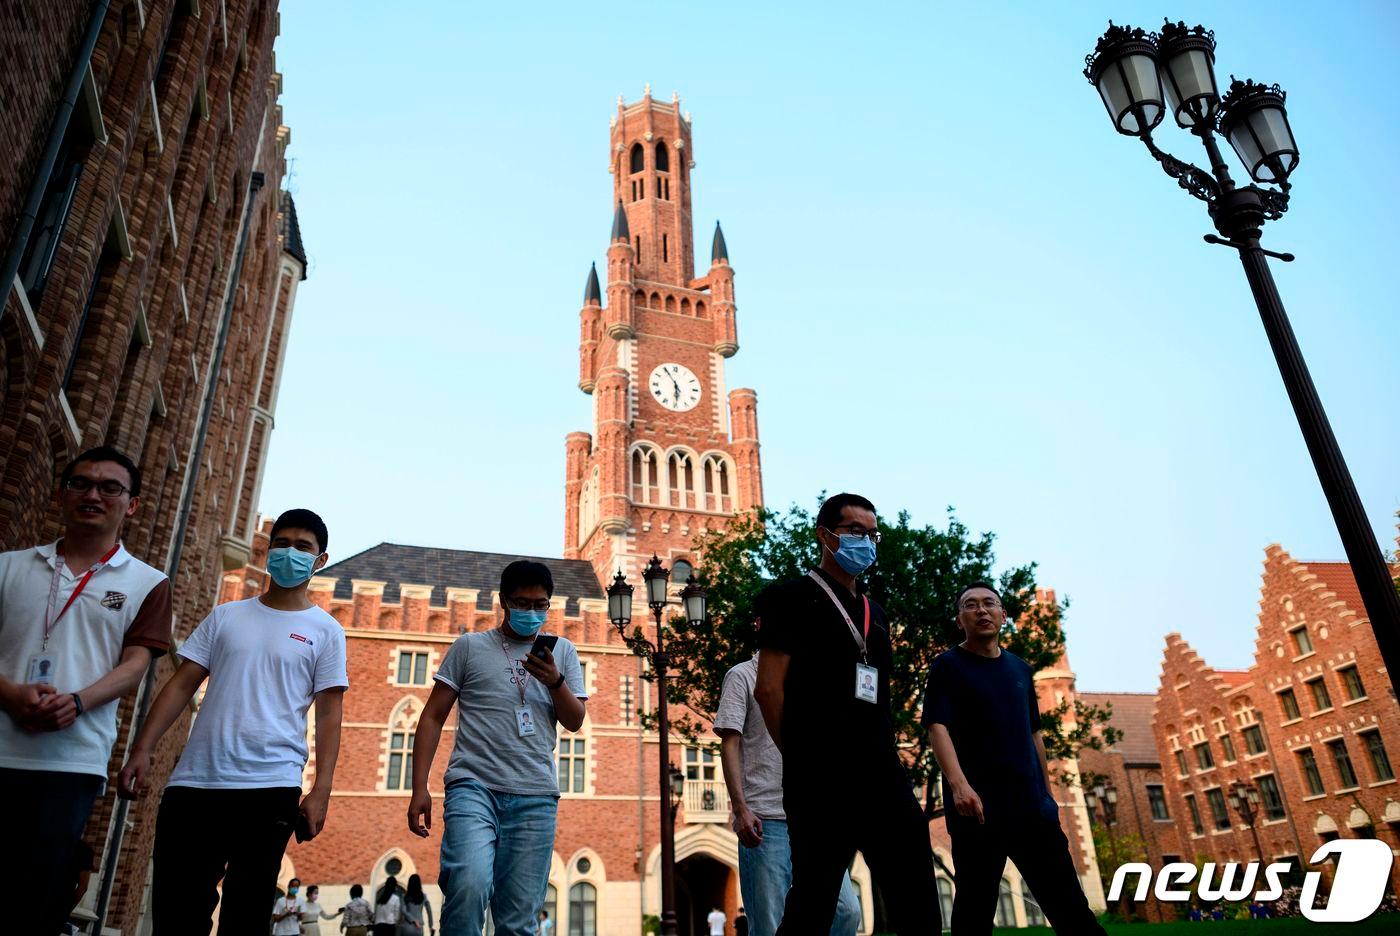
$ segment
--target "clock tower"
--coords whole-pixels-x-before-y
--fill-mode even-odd
[[[674,95],[670,102],[654,102],[648,87],[641,100],[627,106],[620,97],[610,132],[609,172],[613,179],[613,218],[603,291],[595,265],[588,275],[580,318],[580,389],[593,396],[593,433],[573,432],[566,439],[565,558],[589,560],[605,585],[619,569],[638,585],[640,572],[653,552],[668,564],[692,553],[692,540],[702,532],[722,528],[734,515],[763,505],[755,393],[748,389],[725,390],[725,361],[738,351],[732,270],[723,234],[716,222],[708,272],[696,278],[690,189],[694,160],[691,122]]]

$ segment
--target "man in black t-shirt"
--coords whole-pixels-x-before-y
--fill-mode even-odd
[[[1058,806],[1051,794],[1032,669],[1023,660],[998,646],[1005,615],[997,592],[989,585],[978,583],[963,590],[957,601],[957,619],[966,639],[936,658],[931,667],[923,715],[942,774],[947,829],[951,838],[956,889],[951,923],[954,936],[990,935],[1004,866],[1010,856],[1056,933],[1080,936],[1105,933],[1087,904],[1058,817]]]
[[[816,536],[821,547],[821,565],[806,576],[767,587],[757,601],[760,653],[755,695],[768,730],[783,756],[783,804],[791,843],[792,879],[778,936],[809,936],[830,931],[841,883],[856,851],[861,851],[879,886],[897,936],[924,936],[941,930],[928,827],[899,760],[890,710],[891,644],[883,609],[857,591],[857,577],[873,563],[879,535],[874,505],[859,495],[837,494],[818,511]]]

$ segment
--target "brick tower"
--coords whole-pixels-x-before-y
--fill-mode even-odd
[[[619,568],[634,581],[653,552],[668,563],[690,552],[695,536],[721,526],[738,513],[763,505],[754,390],[725,390],[724,362],[738,351],[732,270],[723,234],[716,222],[708,273],[696,278],[691,207],[692,127],[676,99],[656,103],[647,89],[640,102],[625,106],[621,98],[611,125],[609,171],[613,177],[613,226],[607,254],[606,305],[595,267],[588,275],[581,314],[580,389],[594,396],[594,433],[574,432],[566,438],[565,558],[589,560],[605,584]]]

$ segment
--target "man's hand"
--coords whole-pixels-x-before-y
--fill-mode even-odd
[[[300,806],[300,813],[306,817],[308,830],[307,841],[313,839],[322,831],[327,817],[330,793],[329,789],[315,787],[302,799]]]
[[[762,822],[746,805],[736,810],[732,822],[732,828],[742,844],[751,848],[758,847],[763,839]]]
[[[44,696],[34,709],[29,725],[32,731],[59,731],[71,726],[78,717],[77,707],[72,693],[60,694],[53,692]]]
[[[527,652],[523,660],[523,665],[530,674],[547,689],[551,688],[558,682],[560,674],[551,651],[547,648],[542,648],[542,657]]]
[[[29,684],[7,682],[0,689],[0,705],[21,728],[30,731],[41,730],[34,724],[44,700],[56,694],[56,688],[49,684],[37,683]]]
[[[959,815],[971,818],[975,816],[979,824],[985,824],[982,800],[969,784],[963,783],[953,787],[954,806]]]
[[[411,797],[407,815],[408,827],[411,832],[420,837],[428,837],[431,826],[432,800],[431,794],[425,789],[415,789]]]
[[[127,762],[118,774],[118,795],[125,799],[136,799],[144,796],[147,791],[146,778],[151,766],[151,751],[134,746],[129,753]]]

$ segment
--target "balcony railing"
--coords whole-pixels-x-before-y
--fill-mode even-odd
[[[725,783],[721,780],[686,780],[684,792],[684,820],[690,823],[717,822],[728,822],[730,815],[730,804]]]

